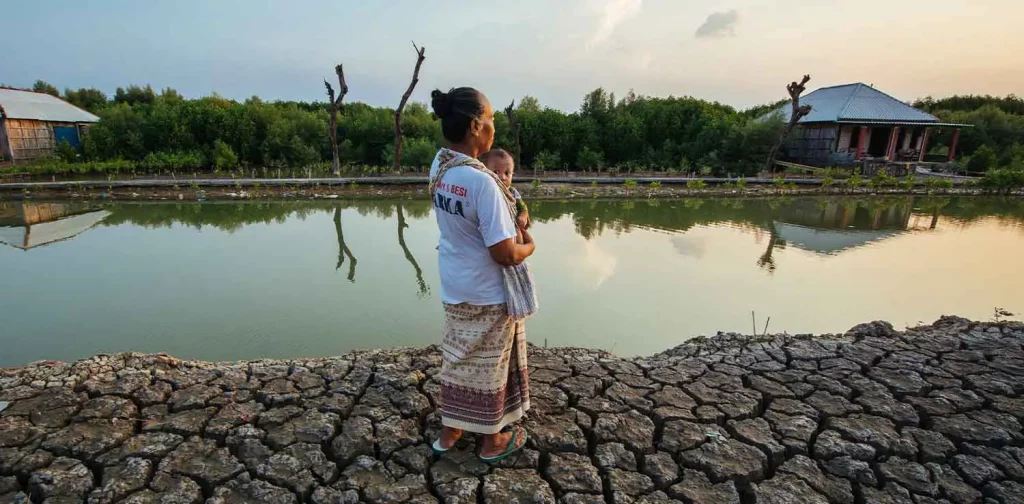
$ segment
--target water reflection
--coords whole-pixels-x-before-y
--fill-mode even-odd
[[[85,203],[4,203],[0,202],[0,243],[24,250],[36,248],[71,239],[96,225],[111,214],[107,211]]]
[[[0,367],[46,358],[73,359],[101,352],[162,351],[189,358],[222,359],[332,355],[356,348],[435,344],[443,323],[438,308],[437,232],[429,200],[341,200],[213,202],[4,203],[0,212],[0,276]],[[766,198],[614,201],[531,201],[539,248],[532,261],[545,307],[531,323],[530,336],[537,344],[593,346],[626,355],[644,355],[663,350],[692,336],[722,330],[750,330],[750,311],[755,310],[760,321],[771,317],[772,331],[839,332],[865,320],[884,318],[899,326],[951,313],[987,319],[996,305],[1019,313],[1022,273],[1016,266],[1024,241],[1024,200],[988,198]],[[47,225],[63,231],[44,234]]]
[[[725,224],[754,232],[759,237],[769,237],[757,264],[768,271],[775,270],[773,251],[789,246],[824,255],[834,255],[911,231],[935,230],[941,217],[946,217],[951,225],[962,225],[988,215],[1015,226],[1024,221],[1024,202],[1018,199],[971,197],[960,198],[932,197],[859,198],[837,197],[831,198],[693,199],[674,201],[534,201],[530,210],[535,221],[543,223],[570,217],[576,233],[588,241],[609,232],[617,234],[630,233],[634,228],[683,233],[695,226]],[[283,223],[293,215],[301,220],[319,212],[332,212],[338,247],[336,271],[348,261],[348,279],[354,283],[357,260],[344,236],[342,213],[352,208],[361,216],[375,215],[382,219],[397,218],[397,241],[412,269],[420,295],[430,292],[421,267],[405,242],[405,230],[410,227],[409,218],[416,220],[430,216],[429,201],[356,200],[327,202],[303,201],[172,203],[103,203],[33,202],[0,203],[0,243],[26,250],[75,237],[98,225],[115,226],[127,223],[152,228],[180,225],[197,228],[211,227],[230,233],[252,224]],[[680,254],[700,257],[703,253],[699,244],[675,241]]]
[[[345,242],[341,219],[342,209],[340,205],[334,208],[334,215],[333,220],[338,243],[338,258],[335,270],[339,270],[344,263],[346,255],[349,260],[349,271],[347,277],[349,281],[354,283],[357,260],[352,254]]]
[[[1024,221],[1024,201],[1010,199],[974,197],[970,198],[847,198],[832,198],[694,199],[679,201],[624,202],[617,204],[595,201],[585,203],[540,201],[531,206],[532,214],[538,222],[553,221],[571,214],[577,234],[589,240],[608,232],[628,233],[634,228],[683,233],[696,226],[726,224],[752,231],[760,238],[766,234],[768,238],[757,265],[768,271],[775,271],[774,251],[790,246],[823,255],[833,255],[894,237],[909,231],[935,230],[942,215],[953,225],[963,225],[979,218],[991,216],[1003,222],[1018,225]],[[685,239],[672,241],[680,254],[698,257],[704,253],[701,244]]]
[[[405,258],[412,266],[414,270],[418,287],[420,297],[426,297],[429,293],[429,288],[424,280],[422,271],[413,255],[406,244],[404,236],[404,230],[409,227],[405,219],[402,204],[396,202],[395,206],[397,217],[397,223],[398,241],[403,251]]]

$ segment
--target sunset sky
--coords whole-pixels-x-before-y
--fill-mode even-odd
[[[323,97],[322,77],[334,80],[333,65],[344,62],[352,100],[395,106],[410,77],[415,57],[411,41],[426,47],[426,59],[413,100],[426,101],[430,89],[464,85],[476,86],[499,104],[529,93],[543,104],[565,110],[577,110],[584,93],[600,85],[620,95],[631,89],[650,96],[689,95],[743,107],[784,98],[786,83],[810,72],[810,88],[862,81],[903,99],[954,94],[1024,94],[1024,3],[1019,0],[868,0],[846,1],[733,0],[715,3],[686,0],[537,0],[506,2],[396,0],[392,1],[313,0],[289,2],[262,0],[106,0],[99,2],[52,0],[45,2],[2,0],[0,17],[7,46],[0,54],[0,83],[24,87],[41,78],[59,87],[96,87],[111,94],[116,87],[134,83],[173,88],[191,98],[215,92],[230,98],[313,100]]]

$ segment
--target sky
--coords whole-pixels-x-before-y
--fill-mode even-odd
[[[730,0],[723,2],[684,0],[529,0],[502,3],[471,0],[298,0],[291,2],[264,0],[50,0],[46,2],[0,0],[1,31],[8,44],[0,53],[0,83],[26,88],[39,78],[62,88],[96,87],[110,94],[119,86],[147,83],[158,89],[170,86],[189,98],[215,93],[239,100],[255,95],[267,100],[312,100],[324,98],[323,78],[336,82],[333,66],[343,62],[351,100],[395,107],[410,80],[416,57],[412,42],[426,48],[426,56],[412,100],[426,102],[431,89],[468,85],[482,90],[496,105],[530,94],[543,104],[568,111],[577,110],[585,93],[600,86],[621,96],[630,90],[652,96],[694,96],[742,108],[786,98],[785,84],[807,73],[812,77],[807,89],[853,82],[865,82],[904,100],[955,94],[1024,94],[1024,3],[1019,0]]]

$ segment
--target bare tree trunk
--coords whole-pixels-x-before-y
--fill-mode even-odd
[[[520,133],[517,114],[515,113],[514,104],[514,99],[509,106],[505,108],[505,113],[509,120],[515,144],[515,163],[517,169],[521,166],[521,154]]]
[[[428,294],[429,290],[423,278],[422,271],[413,255],[406,244],[404,237],[404,230],[408,225],[405,220],[402,204],[396,204],[396,208],[398,227],[398,240],[399,244],[402,249],[407,260],[413,266],[419,290],[420,297],[424,297]]]
[[[413,41],[413,46],[417,54],[417,60],[414,68],[414,72],[410,84],[405,92],[402,96],[400,103],[395,113],[395,143],[393,168],[396,172],[401,170],[402,127],[401,124],[401,116],[404,108],[418,82],[418,74],[425,57],[425,47],[419,48]]]
[[[335,227],[339,249],[338,256],[338,261],[336,265],[336,270],[343,266],[346,254],[350,261],[348,276],[348,280],[354,283],[354,279],[355,269],[357,261],[345,243],[342,229],[341,216],[341,205],[335,207],[334,220]]]
[[[335,100],[335,91],[325,78],[324,82],[329,98],[329,104],[328,102],[330,116],[329,123],[329,134],[332,150],[332,168],[334,176],[339,176],[341,171],[339,153],[337,142],[337,113],[341,106],[344,97],[348,90],[343,71],[343,66],[340,64],[334,67],[339,81],[339,90],[340,94]]]
[[[791,99],[792,113],[789,121],[781,133],[776,143],[770,152],[763,171],[775,173],[775,163],[778,152],[797,123],[801,119],[810,113],[811,109],[810,105],[799,106],[799,100],[800,96],[805,89],[805,85],[810,79],[810,75],[804,75],[800,83],[792,82],[786,87]]]

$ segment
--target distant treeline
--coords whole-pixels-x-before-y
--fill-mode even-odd
[[[331,160],[326,102],[265,102],[255,96],[239,103],[216,95],[188,100],[171,88],[156,92],[150,85],[118,88],[112,98],[95,89],[65,89],[63,94],[47,82],[37,81],[33,89],[61,97],[102,117],[84,141],[80,152],[62,152],[63,157],[78,156],[99,166],[105,161],[126,160],[142,170],[214,168],[227,170],[239,167],[266,169],[322,168]],[[729,106],[689,97],[653,98],[629,93],[619,99],[599,88],[585,95],[578,111],[570,113],[542,106],[536,98],[526,96],[514,108],[520,127],[522,163],[527,169],[587,171],[656,171],[693,172],[709,175],[751,175],[758,171],[777,136],[781,123],[763,117],[786,100],[740,111]],[[954,96],[937,100],[928,97],[912,104],[950,122],[974,124],[962,131],[958,149],[972,172],[1001,167],[1024,167],[1024,101],[1011,95],[1004,98],[985,96]],[[344,103],[338,122],[339,156],[351,172],[370,172],[392,165],[394,109],[357,103]],[[403,165],[413,170],[428,166],[442,140],[439,124],[424,104],[410,103],[403,114]],[[515,151],[509,120],[500,110],[496,118],[497,146]],[[932,143],[942,149],[948,142],[949,128]]]
[[[996,168],[1007,168],[1024,171],[1024,100],[1013,95],[1002,97],[965,95],[945,98],[937,100],[929,97],[913,102],[914,106],[935,115],[944,121],[970,124],[974,127],[962,129],[957,151],[964,155],[963,160],[970,172],[984,172]],[[934,145],[948,145],[950,132],[946,130]]]
[[[516,103],[515,113],[520,124],[521,164],[530,169],[548,170],[671,171],[748,175],[756,172],[778,134],[779,122],[756,120],[760,114],[694,98],[650,98],[631,93],[619,99],[599,88],[585,96],[579,112],[567,113],[543,106],[529,95]],[[171,88],[158,92],[150,86],[119,87],[112,98],[95,89],[66,89],[61,96],[53,86],[39,80],[34,88],[59,96],[102,117],[84,140],[80,155],[88,161],[133,160],[143,169],[217,167],[294,168],[330,162],[327,102],[265,102],[256,97],[240,102],[215,96],[187,100]],[[392,165],[394,109],[345,102],[338,121],[339,150],[343,163],[357,169]],[[403,165],[415,170],[428,166],[442,141],[439,124],[423,104],[411,103],[403,114]],[[496,145],[514,152],[514,142],[508,117],[500,111],[504,104],[496,104]]]

